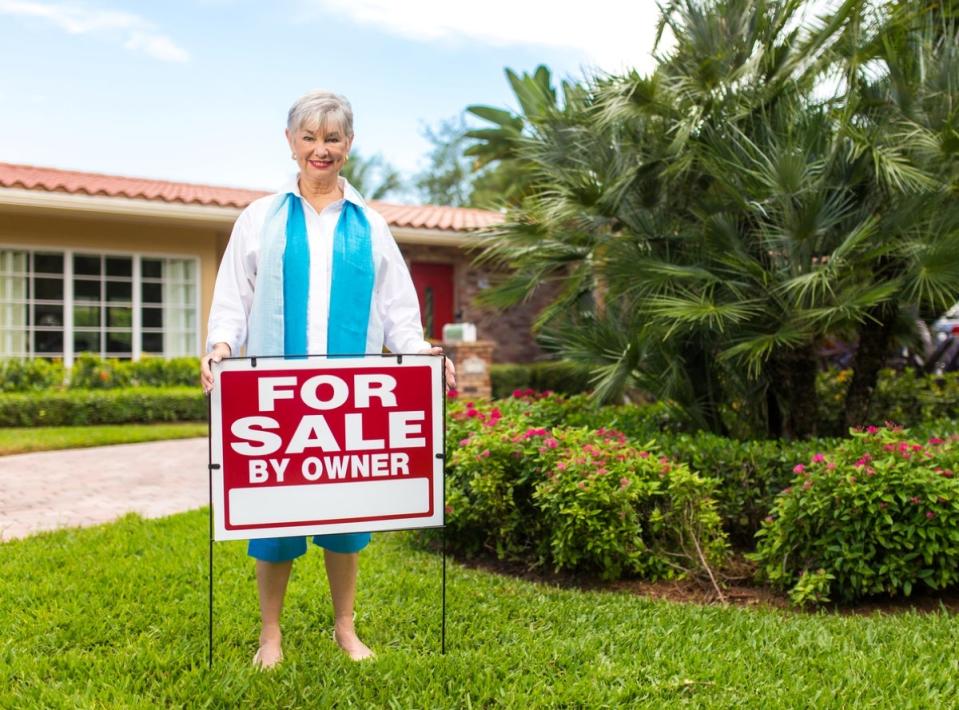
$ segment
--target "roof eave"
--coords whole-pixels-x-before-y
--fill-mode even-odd
[[[212,205],[200,205],[94,195],[80,195],[61,192],[43,191],[18,188],[0,188],[0,209],[25,213],[46,213],[55,212],[63,216],[98,217],[110,217],[179,223],[203,226],[226,227],[232,224],[241,212],[241,208]]]
[[[68,217],[99,218],[103,217],[219,228],[229,230],[242,210],[237,207],[189,204],[111,196],[85,195],[17,188],[0,188],[0,211],[31,214],[55,214]],[[476,242],[475,234],[469,232],[407,227],[390,227],[393,234],[399,244],[443,246],[462,248],[473,246]]]

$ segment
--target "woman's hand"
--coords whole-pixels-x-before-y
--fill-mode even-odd
[[[451,359],[447,358],[445,361],[445,370],[446,386],[447,390],[455,389],[456,385],[455,374],[455,368]],[[427,350],[420,351],[419,354],[436,355],[443,355],[443,347],[435,346]]]
[[[231,348],[226,342],[220,342],[215,344],[212,350],[200,359],[201,371],[201,385],[205,394],[209,394],[213,390],[214,380],[211,368],[211,363],[216,362],[220,362],[223,358],[231,356]]]

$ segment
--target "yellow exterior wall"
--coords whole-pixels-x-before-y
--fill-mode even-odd
[[[125,218],[101,219],[84,216],[76,217],[47,213],[43,214],[0,213],[0,247],[81,249],[96,253],[117,252],[131,254],[195,257],[199,259],[200,301],[199,325],[201,341],[206,339],[206,327],[219,259],[233,225],[226,225],[221,229],[212,227],[141,221]]]

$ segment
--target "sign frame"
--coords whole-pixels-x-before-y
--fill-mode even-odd
[[[210,395],[210,479],[212,540],[217,541],[357,532],[376,532],[445,527],[445,355],[419,354],[385,354],[332,356],[314,355],[293,358],[281,356],[262,357],[258,356],[232,357],[213,364],[214,385]],[[428,368],[431,385],[429,396],[433,420],[426,424],[432,438],[432,449],[429,453],[432,467],[429,478],[419,477],[397,480],[395,484],[403,485],[428,481],[429,486],[427,511],[399,515],[365,516],[361,519],[290,521],[257,524],[227,525],[227,495],[225,479],[223,388],[222,376],[228,372],[277,371],[314,371],[318,374],[332,374],[341,369],[357,370],[372,369],[382,370],[386,365],[389,369],[411,367]],[[338,482],[302,486],[312,488],[343,485]],[[372,481],[364,481],[362,485],[377,485]],[[290,486],[271,486],[274,490]]]

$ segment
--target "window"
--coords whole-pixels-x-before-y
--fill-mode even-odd
[[[195,259],[152,257],[130,255],[0,249],[0,357],[63,357],[69,364],[76,353],[89,352],[103,356],[130,359],[145,354],[164,356],[192,355],[197,353],[197,264]]]

